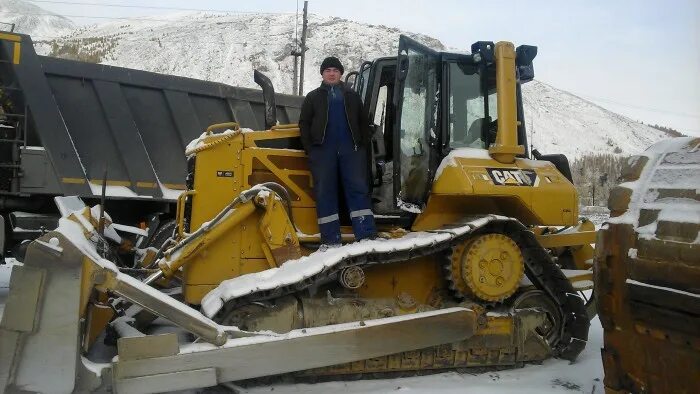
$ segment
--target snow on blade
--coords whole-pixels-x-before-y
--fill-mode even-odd
[[[637,281],[632,279],[627,279],[626,282],[628,284],[660,290],[681,295],[688,296],[698,299],[700,302],[700,294],[693,293],[685,291],[667,287],[659,286]]]
[[[632,165],[642,157],[646,157],[648,161],[637,180],[620,184],[619,186],[631,190],[630,200],[627,211],[622,215],[609,219],[609,223],[627,223],[633,225],[640,238],[645,239],[655,239],[659,221],[700,224],[700,201],[691,197],[664,197],[663,191],[698,191],[697,187],[700,183],[700,138],[685,137],[666,140],[655,144],[637,158],[631,158],[628,164]],[[639,219],[641,210],[658,211],[658,215],[653,222],[640,226]],[[694,242],[700,243],[700,235]]]

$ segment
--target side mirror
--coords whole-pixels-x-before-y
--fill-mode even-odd
[[[525,83],[530,81],[534,79],[534,71],[533,60],[537,54],[537,47],[528,45],[522,45],[516,48],[516,65],[519,79],[521,83]]]
[[[472,56],[475,62],[478,63],[482,61],[487,65],[494,62],[494,55],[495,43],[488,41],[477,41],[471,45],[471,50]]]

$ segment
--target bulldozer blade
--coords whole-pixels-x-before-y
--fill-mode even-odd
[[[0,325],[0,393],[18,391],[64,393],[72,392],[75,387],[75,376],[79,373],[80,355],[80,332],[79,305],[82,256],[77,249],[71,248],[66,249],[37,247],[35,241],[28,248],[24,266],[13,266],[10,282],[10,290]]]
[[[118,392],[149,392],[176,388],[168,386],[178,381],[178,389],[208,386],[220,383],[273,375],[350,362],[433,346],[461,341],[473,335],[476,330],[476,313],[469,309],[456,307],[447,309],[372,320],[297,330],[278,336],[262,336],[232,339],[220,347],[206,343],[183,345],[177,354],[147,358],[139,357],[132,359],[120,356],[113,366],[114,389]],[[148,347],[149,337],[121,338],[119,346],[128,347],[130,341],[139,342],[132,345]],[[190,383],[191,387],[182,387]]]
[[[10,290],[0,328],[0,393],[21,391],[67,393],[76,391],[109,390],[132,393],[153,392],[211,386],[220,383],[321,367],[461,341],[475,334],[477,313],[467,308],[453,308],[293,331],[286,334],[250,333],[255,336],[230,338],[221,345],[199,342],[180,345],[173,333],[171,338],[155,335],[119,339],[117,361],[100,366],[101,373],[96,372],[91,362],[81,355],[81,341],[83,325],[79,317],[81,286],[88,286],[89,278],[83,278],[85,265],[94,265],[92,259],[58,232],[51,232],[32,243],[28,249],[24,267],[14,267],[11,279]],[[159,313],[167,297],[136,281],[123,281],[120,276],[111,281],[114,290],[147,306],[159,298]],[[182,313],[163,313],[178,322],[184,313],[192,318],[182,320],[181,328],[192,331],[192,324],[206,318],[183,305]],[[211,321],[216,331],[233,335],[240,334],[235,327],[220,326]]]

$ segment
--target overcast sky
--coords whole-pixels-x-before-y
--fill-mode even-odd
[[[386,25],[435,37],[449,47],[468,49],[471,43],[478,40],[507,40],[519,44],[537,45],[540,49],[535,63],[536,78],[637,120],[673,127],[684,133],[700,136],[700,0],[542,1],[509,1],[389,0],[354,0],[348,2],[309,0],[309,13],[341,17],[361,22]],[[297,0],[258,0],[254,1],[222,0],[139,0],[72,0],[67,2],[117,5],[191,8],[251,12],[296,12]],[[76,5],[46,0],[33,3],[58,14],[121,17],[129,17],[177,12],[176,10]],[[102,23],[109,20],[71,17],[77,24]]]

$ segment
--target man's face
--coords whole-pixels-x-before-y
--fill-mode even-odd
[[[330,67],[323,70],[322,77],[323,82],[329,85],[334,85],[338,83],[339,82],[342,75],[339,69],[338,69],[334,67]]]

